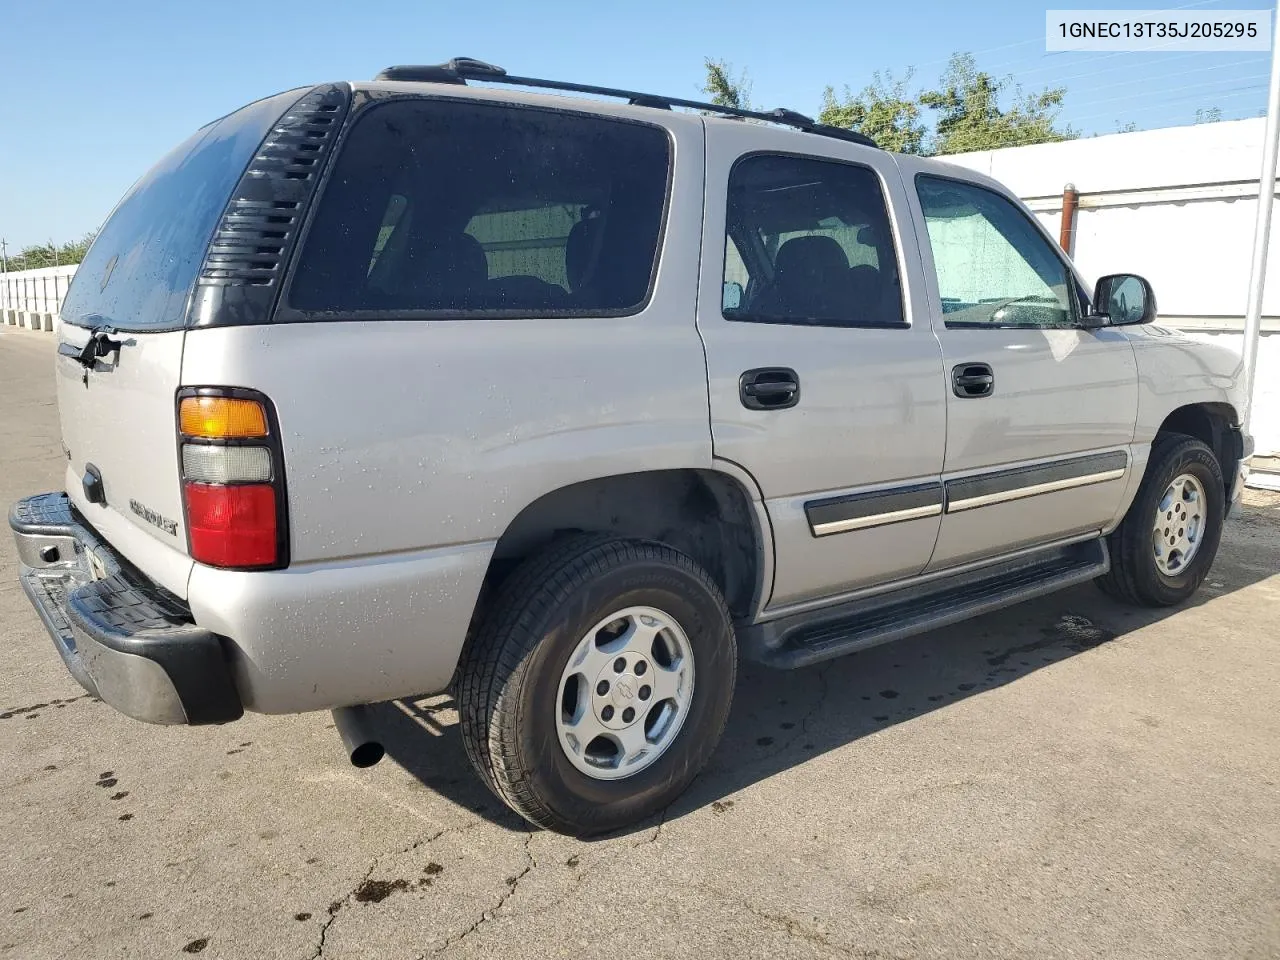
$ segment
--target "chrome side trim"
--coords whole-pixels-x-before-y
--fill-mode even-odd
[[[1123,477],[1126,472],[1126,467],[1112,470],[1023,487],[1005,491],[957,500],[948,501],[947,512],[952,513],[998,503],[1010,501],[1071,488],[1107,482]]]
[[[939,515],[943,512],[941,503],[905,509],[813,525],[812,532],[816,537],[885,525],[903,521]]]

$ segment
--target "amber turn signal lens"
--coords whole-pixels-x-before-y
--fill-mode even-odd
[[[263,437],[268,435],[265,411],[258,401],[223,397],[186,397],[180,401],[180,430],[187,436],[213,439]]]

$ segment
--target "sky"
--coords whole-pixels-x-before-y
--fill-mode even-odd
[[[350,0],[220,0],[216,3],[77,0],[25,4],[3,0],[0,17],[0,235],[12,251],[33,243],[70,241],[99,226],[121,195],[151,164],[202,124],[265,95],[313,82],[369,79],[385,66],[470,56],[501,65],[509,72],[699,98],[705,57],[725,60],[748,75],[755,104],[817,114],[825,85],[861,89],[876,70],[915,71],[914,85],[935,84],[952,52],[973,52],[981,69],[1021,84],[1028,91],[1060,85],[1068,89],[1061,120],[1084,133],[1112,133],[1129,122],[1141,129],[1193,123],[1198,109],[1219,108],[1223,120],[1257,116],[1265,109],[1269,53],[1045,53],[1045,9],[1073,6],[1064,0],[1040,4],[1019,0],[735,0],[590,0],[449,0],[354,2]],[[1078,7],[1268,9],[1268,0],[1126,0],[1121,5],[1093,1]]]

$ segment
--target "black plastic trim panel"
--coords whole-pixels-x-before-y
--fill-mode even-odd
[[[269,323],[285,274],[309,205],[348,113],[352,90],[346,82],[316,86],[298,100],[276,123],[251,161],[232,194],[208,248],[189,303],[188,325],[194,327]]]
[[[49,493],[21,500],[10,509],[9,524],[15,534],[70,538],[75,542],[76,556],[64,558],[59,564],[37,570],[21,567],[23,585],[59,649],[68,667],[85,688],[94,693],[93,680],[86,673],[70,628],[76,628],[110,651],[142,657],[161,666],[178,694],[188,724],[225,723],[239,718],[244,713],[221,637],[195,624],[188,606],[123,561],[76,512],[65,493]],[[87,556],[92,554],[104,575],[99,579],[89,579]]]
[[[1008,493],[1029,487],[1086,477],[1126,468],[1129,461],[1127,453],[1119,450],[1110,452],[1063,460],[1040,465],[1009,469],[961,479],[947,480],[945,485],[948,512],[955,502],[986,496]]]
[[[218,636],[190,621],[190,611],[175,599],[171,599],[121,573],[86,584],[67,595],[67,611],[70,622],[106,648],[154,661],[164,670],[178,694],[189,724],[225,723],[237,719],[244,713]]]
[[[878,491],[845,495],[806,502],[804,507],[811,529],[827,524],[936,505],[940,507],[943,501],[943,488],[940,482],[931,482]]]

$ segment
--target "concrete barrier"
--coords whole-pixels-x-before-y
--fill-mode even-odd
[[[52,332],[55,323],[49,319],[58,315],[76,269],[76,265],[61,266],[5,273],[0,272],[0,322],[29,329]]]

